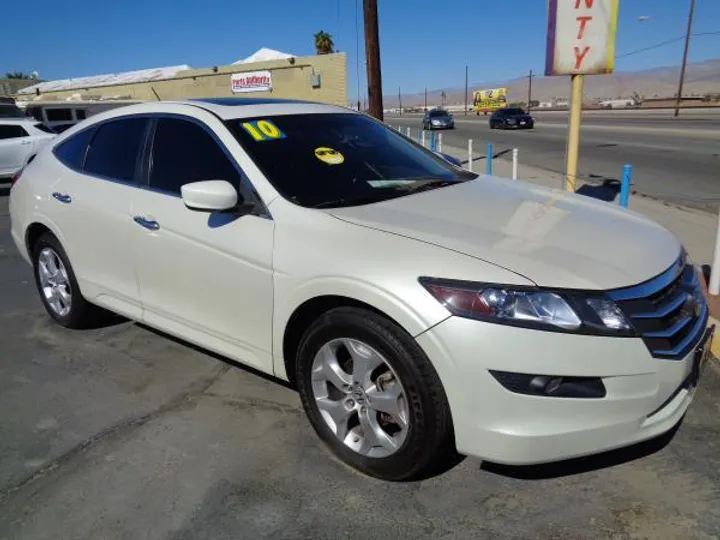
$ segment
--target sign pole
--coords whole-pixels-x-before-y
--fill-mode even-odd
[[[566,158],[566,168],[565,191],[576,192],[577,167],[579,150],[580,130],[582,103],[584,75],[580,74],[574,74],[571,78],[571,107],[570,112]]]

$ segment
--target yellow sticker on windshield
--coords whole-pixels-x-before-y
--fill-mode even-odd
[[[344,163],[344,156],[339,152],[331,148],[327,147],[317,147],[314,152],[316,157],[320,160],[330,165],[336,165]]]
[[[241,123],[241,126],[252,136],[255,141],[260,142],[285,138],[286,136],[274,123],[266,119]]]

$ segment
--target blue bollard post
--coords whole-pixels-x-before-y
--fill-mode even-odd
[[[493,146],[492,142],[488,142],[487,145],[487,154],[486,159],[487,171],[487,175],[492,175],[492,166],[493,154],[494,154],[493,150]]]
[[[632,167],[629,163],[623,166],[623,174],[621,183],[620,200],[620,205],[625,208],[628,208],[630,190],[631,180]]]
[[[433,132],[431,132],[430,135],[430,147],[431,151],[435,152],[437,150],[436,143],[436,134]]]

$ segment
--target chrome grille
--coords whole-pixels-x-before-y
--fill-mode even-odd
[[[686,264],[684,255],[676,261],[671,268],[647,282],[632,287],[610,291],[609,295],[619,306],[643,339],[654,358],[681,359],[695,346],[702,336],[708,320],[708,309],[694,266]]]

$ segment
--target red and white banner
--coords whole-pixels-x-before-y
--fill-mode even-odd
[[[272,89],[272,75],[270,70],[259,71],[238,73],[231,74],[231,87],[233,93],[242,93],[249,92],[268,91]]]

